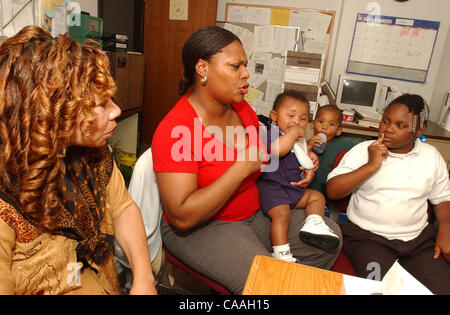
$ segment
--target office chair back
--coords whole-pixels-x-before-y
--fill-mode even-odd
[[[353,276],[357,276],[357,275],[350,261],[342,249],[335,263],[331,269],[333,271]],[[344,198],[339,200],[327,200],[327,203],[334,209],[342,213],[346,213],[347,207],[350,199],[350,195]],[[349,150],[344,150],[339,152],[336,157],[333,164],[333,169],[338,166],[340,162],[343,157]]]
[[[162,242],[160,227],[160,222],[163,210],[160,200],[160,196],[155,174],[153,170],[152,152],[150,148],[142,154],[136,163],[130,183],[129,192],[132,197],[140,208],[145,225],[150,253],[156,254]],[[198,279],[207,285],[213,290],[221,294],[231,294],[228,290],[212,280],[200,274],[183,263],[165,248],[164,249],[165,259],[174,266],[183,270],[194,277]]]

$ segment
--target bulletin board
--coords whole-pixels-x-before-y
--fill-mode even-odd
[[[232,32],[240,38],[248,59],[247,69],[250,76],[248,82],[250,86],[249,92],[245,97],[246,101],[251,105],[258,115],[263,115],[268,116],[277,95],[282,91],[284,73],[285,57],[285,51],[297,51],[300,33],[299,27],[277,26],[259,26],[254,24],[217,22],[217,25],[226,29]]]
[[[282,78],[284,74],[285,57],[283,52],[273,51],[270,58],[258,48],[264,40],[265,34],[262,30],[266,27],[274,27],[276,31],[289,33],[289,29],[296,29],[297,44],[291,49],[285,49],[293,51],[319,53],[324,55],[324,64],[323,69],[325,69],[331,43],[332,33],[335,17],[335,11],[283,7],[229,3],[226,3],[225,22],[218,22],[217,25],[226,28],[235,33],[242,34],[240,37],[249,58],[249,66],[251,70],[250,89],[246,99],[255,110],[257,114],[268,116],[275,96],[282,91]],[[269,65],[269,75],[267,80],[261,84],[258,72],[259,65]],[[322,80],[326,72],[322,71]],[[274,44],[275,48],[281,44]],[[242,30],[236,31],[235,27]]]
[[[438,33],[440,22],[387,16],[373,16],[359,13],[357,16],[351,50],[349,57],[347,68],[348,73],[360,74],[412,82],[424,83],[426,80]]]

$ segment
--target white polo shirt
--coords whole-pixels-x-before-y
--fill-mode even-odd
[[[444,160],[435,147],[417,140],[414,149],[405,154],[398,154],[390,152],[387,159],[383,161],[382,167],[361,185],[353,191],[347,211],[348,219],[363,229],[382,236],[388,239],[396,239],[407,241],[416,238],[427,225],[427,199],[434,205],[450,200],[450,192],[449,175]],[[375,141],[365,141],[352,148],[343,158],[340,163],[328,176],[328,180],[336,176],[354,171],[368,162],[368,147]]]

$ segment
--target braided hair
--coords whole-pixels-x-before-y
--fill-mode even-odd
[[[419,95],[413,94],[403,94],[395,99],[388,105],[386,109],[392,105],[398,103],[402,104],[408,107],[410,115],[410,131],[416,132],[417,128],[417,124],[421,130],[426,126],[429,115],[429,109],[427,104],[423,98]],[[417,116],[417,119],[414,119],[414,116]]]

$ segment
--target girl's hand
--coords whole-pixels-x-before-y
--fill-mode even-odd
[[[449,264],[450,262],[450,226],[449,224],[443,225],[445,224],[440,224],[438,236],[435,245],[434,253],[434,257],[432,258],[436,259],[442,254],[445,259]]]
[[[383,161],[387,158],[388,154],[388,149],[386,145],[382,143],[384,138],[384,134],[382,134],[381,138],[379,138],[368,147],[369,158],[368,165],[372,165],[377,171],[381,166]]]

